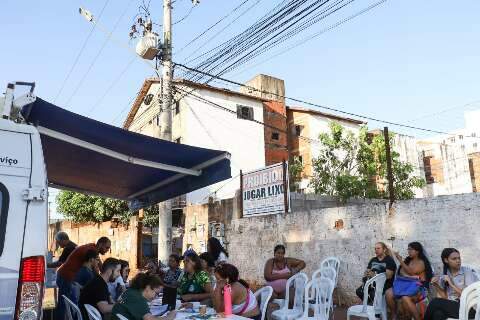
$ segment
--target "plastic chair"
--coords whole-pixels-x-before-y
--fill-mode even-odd
[[[294,320],[302,317],[303,313],[303,303],[305,291],[305,287],[308,281],[308,276],[304,273],[299,273],[289,279],[286,284],[286,298],[284,303],[280,310],[277,310],[272,313],[272,318],[279,320]],[[290,286],[294,286],[295,289],[294,304],[292,309],[289,308],[290,294]]]
[[[340,267],[340,261],[338,258],[334,257],[328,257],[321,262],[320,269],[321,269],[325,267],[332,267],[336,272],[336,277],[334,282],[336,287],[338,282],[338,278]]]
[[[102,320],[102,317],[100,313],[96,308],[91,305],[87,304],[84,304],[84,306],[87,312],[89,319],[90,320]]]
[[[335,283],[337,276],[337,272],[333,267],[325,266],[315,271],[312,276],[312,280],[315,279],[323,277],[330,279]]]
[[[77,305],[64,295],[62,295],[63,298],[65,302],[65,306],[67,317],[68,320],[83,320],[80,309],[79,309]],[[74,316],[75,314],[75,318]]]
[[[330,313],[331,309],[331,305],[330,301],[332,298],[334,288],[334,284],[332,280],[328,278],[323,277],[313,279],[307,284],[305,292],[305,304],[304,313],[302,319],[328,320]],[[309,311],[313,309],[313,317],[309,317]],[[314,297],[313,302],[310,301],[312,292]]]
[[[347,319],[349,320],[351,316],[354,316],[367,318],[370,320],[375,320],[377,313],[381,315],[382,320],[387,320],[387,316],[386,303],[383,291],[386,280],[386,273],[381,273],[368,280],[365,284],[364,291],[363,304],[350,307],[347,312]],[[372,306],[368,305],[368,298],[369,288],[374,285],[375,291],[373,304]]]
[[[477,311],[474,320],[480,320],[480,280],[463,289],[460,299],[459,320],[469,320],[469,311],[475,307]],[[450,318],[446,320],[454,320]]]
[[[129,319],[122,315],[117,313],[116,315],[119,320],[129,320]]]
[[[273,292],[273,288],[269,286],[267,286],[257,290],[254,294],[258,301],[259,299],[259,305],[262,316],[261,315],[261,320],[265,320],[268,303],[270,300],[272,296]]]

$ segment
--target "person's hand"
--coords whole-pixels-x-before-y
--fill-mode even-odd
[[[168,314],[161,318],[163,318],[167,320],[172,320],[176,318],[176,316],[177,312],[174,310],[169,312],[168,313]]]
[[[451,279],[448,275],[444,275],[443,280],[450,286],[454,285],[453,284],[452,280]]]
[[[400,261],[403,261],[403,258],[398,252],[394,252],[395,257]]]
[[[182,301],[188,302],[193,300],[194,299],[194,295],[190,294],[186,294],[181,296]]]
[[[437,287],[440,285],[440,281],[439,277],[436,276],[431,279],[431,284]]]
[[[192,309],[193,307],[193,303],[187,302],[185,303],[183,303],[181,304],[179,309]]]

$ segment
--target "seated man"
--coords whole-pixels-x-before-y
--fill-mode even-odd
[[[88,315],[84,306],[86,303],[98,309],[102,315],[109,315],[111,312],[113,307],[113,303],[110,296],[107,283],[112,282],[120,275],[120,270],[121,266],[119,260],[112,258],[107,258],[102,265],[100,275],[97,275],[81,290],[79,302],[79,306],[82,312],[83,319],[88,319]]]

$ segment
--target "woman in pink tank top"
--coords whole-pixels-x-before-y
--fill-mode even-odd
[[[272,287],[274,291],[273,298],[285,298],[286,283],[289,278],[305,268],[305,262],[301,260],[287,257],[285,257],[285,247],[282,245],[277,245],[274,250],[274,258],[267,260],[264,271],[264,276],[267,282],[267,285]]]

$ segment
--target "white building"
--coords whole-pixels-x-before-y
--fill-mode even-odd
[[[263,122],[264,118],[263,99],[241,93],[183,80],[176,80],[174,85],[178,88],[176,98],[183,97],[172,108],[173,117],[172,132],[172,140],[178,143],[201,147],[226,151],[231,154],[231,170],[233,179],[212,185],[188,194],[184,200],[188,204],[207,203],[209,196],[218,199],[232,198],[239,188],[240,182],[239,174],[240,170],[247,171],[256,169],[265,166],[265,151],[264,126],[251,120]],[[124,124],[125,129],[159,138],[161,124],[159,119],[161,93],[159,79],[147,79],[144,84]]]

